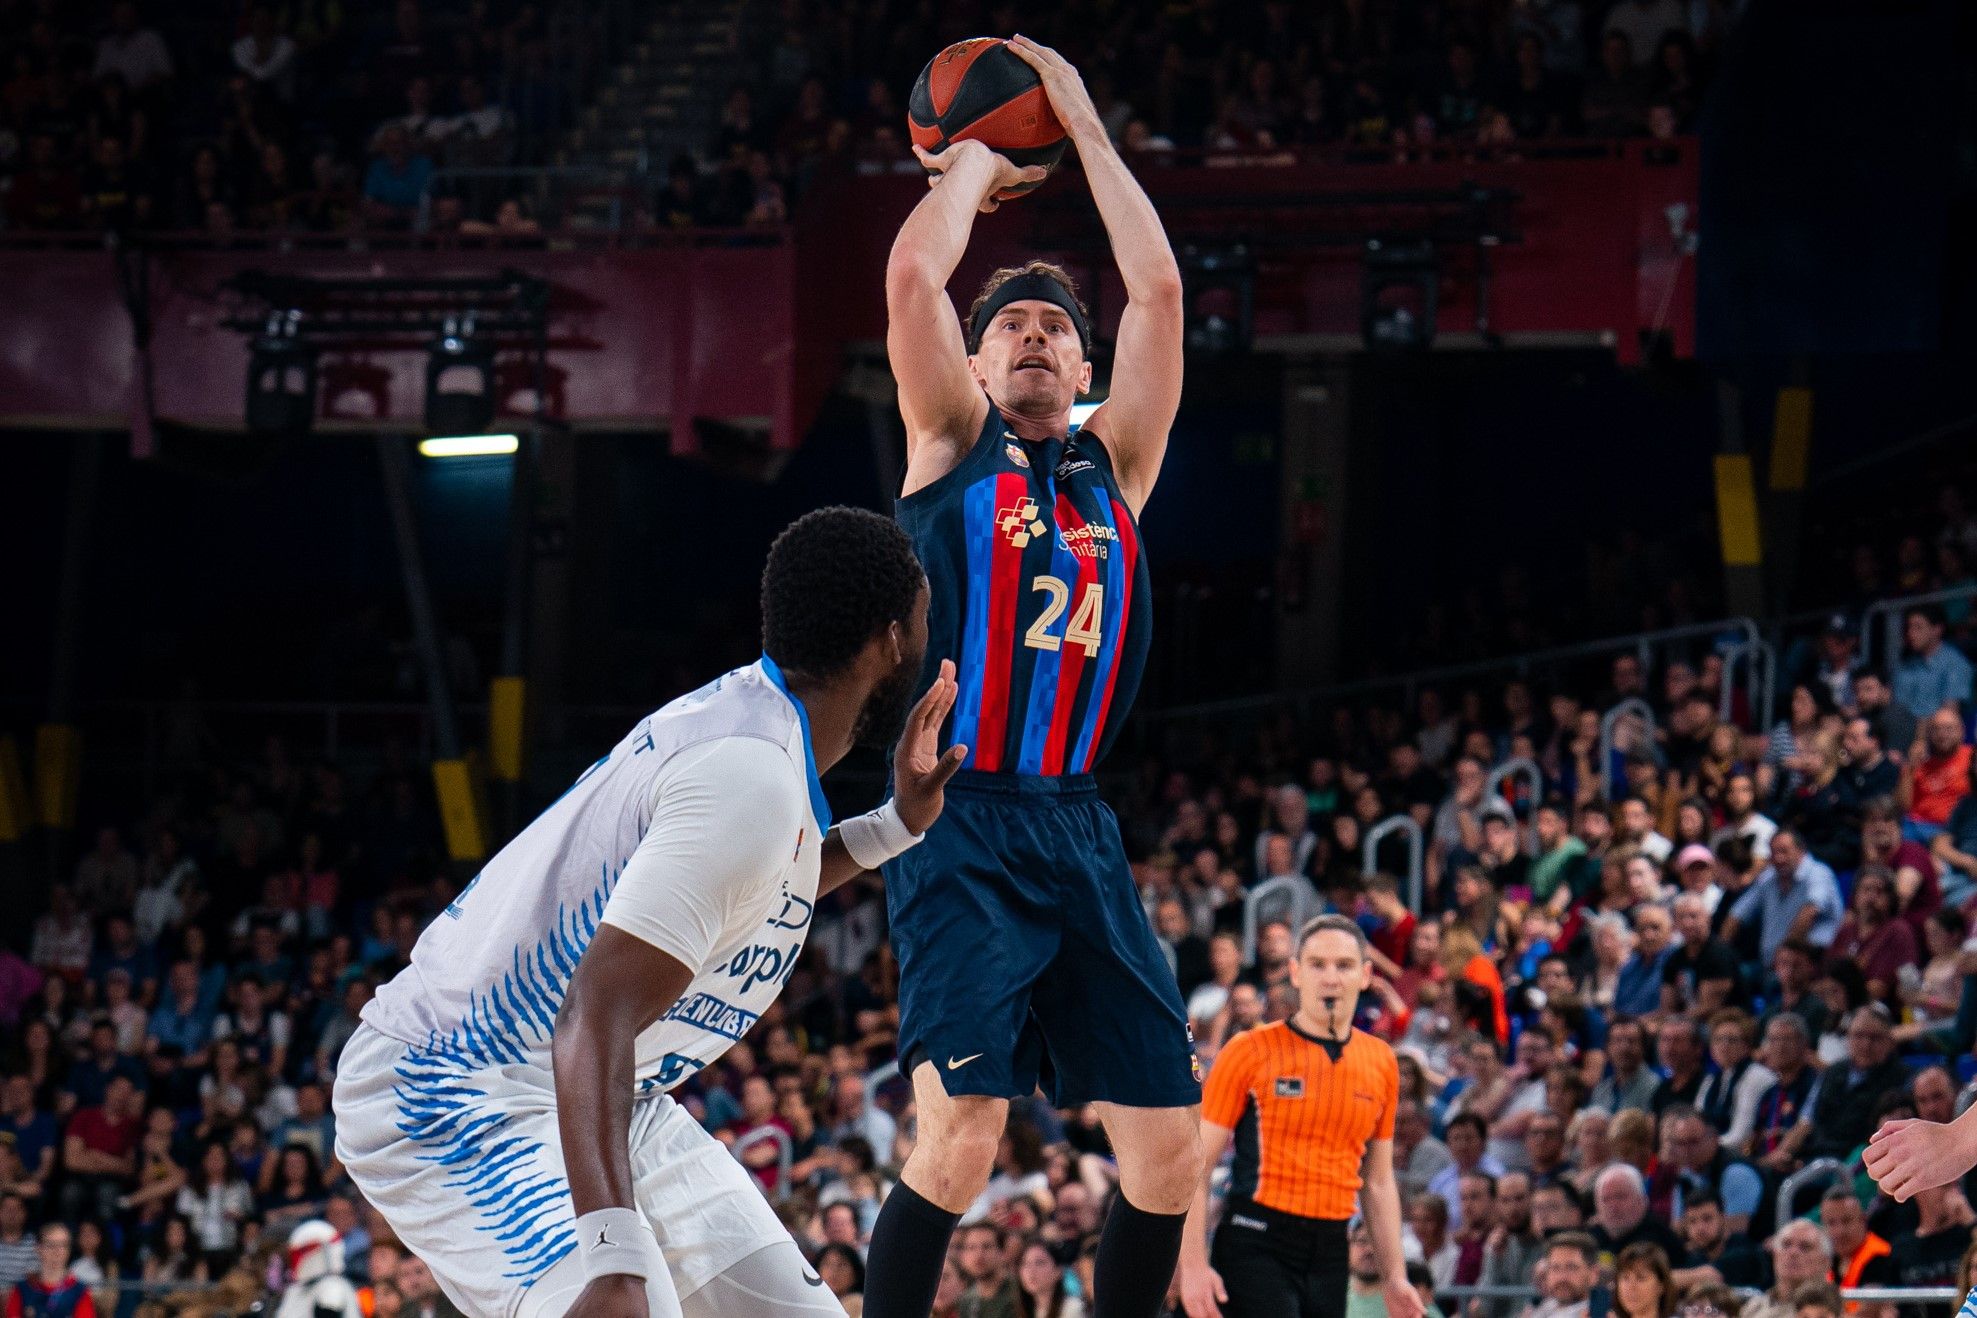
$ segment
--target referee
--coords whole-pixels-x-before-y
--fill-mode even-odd
[[[1304,925],[1290,973],[1300,1004],[1292,1019],[1240,1033],[1222,1047],[1205,1084],[1201,1111],[1204,1176],[1187,1219],[1180,1263],[1180,1291],[1188,1318],[1342,1318],[1346,1311],[1349,1268],[1348,1223],[1358,1212],[1369,1229],[1389,1318],[1423,1318],[1422,1302],[1405,1277],[1399,1196],[1391,1159],[1399,1076],[1390,1046],[1351,1026],[1358,998],[1369,981],[1368,941],[1357,924],[1344,916],[1327,915]],[[1211,1259],[1207,1238],[1208,1178],[1233,1138],[1236,1152],[1230,1191]]]

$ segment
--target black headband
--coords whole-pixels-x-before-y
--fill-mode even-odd
[[[1046,301],[1063,310],[1073,323],[1079,334],[1083,350],[1088,357],[1091,349],[1091,336],[1087,320],[1076,299],[1060,280],[1041,272],[1030,272],[1013,277],[1001,284],[976,313],[970,327],[970,350],[978,350],[985,328],[998,312],[1012,302],[1031,300]]]

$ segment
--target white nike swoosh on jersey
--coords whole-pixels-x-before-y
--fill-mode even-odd
[[[948,1070],[955,1070],[981,1057],[982,1052],[958,1059],[951,1057],[947,1063]]]

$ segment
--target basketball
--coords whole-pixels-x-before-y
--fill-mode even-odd
[[[1066,135],[1048,100],[1036,71],[999,38],[981,37],[958,42],[941,51],[921,71],[909,99],[909,130],[913,144],[936,154],[958,140],[980,140],[1016,165],[1054,168],[1065,151]],[[1035,189],[1032,182],[998,192],[996,200],[1005,200]]]

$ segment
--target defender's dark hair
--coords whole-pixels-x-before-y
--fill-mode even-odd
[[[781,667],[815,678],[827,678],[843,672],[869,640],[908,614],[925,578],[909,537],[893,520],[867,510],[835,505],[805,514],[782,532],[771,547],[761,582],[763,651]]]

